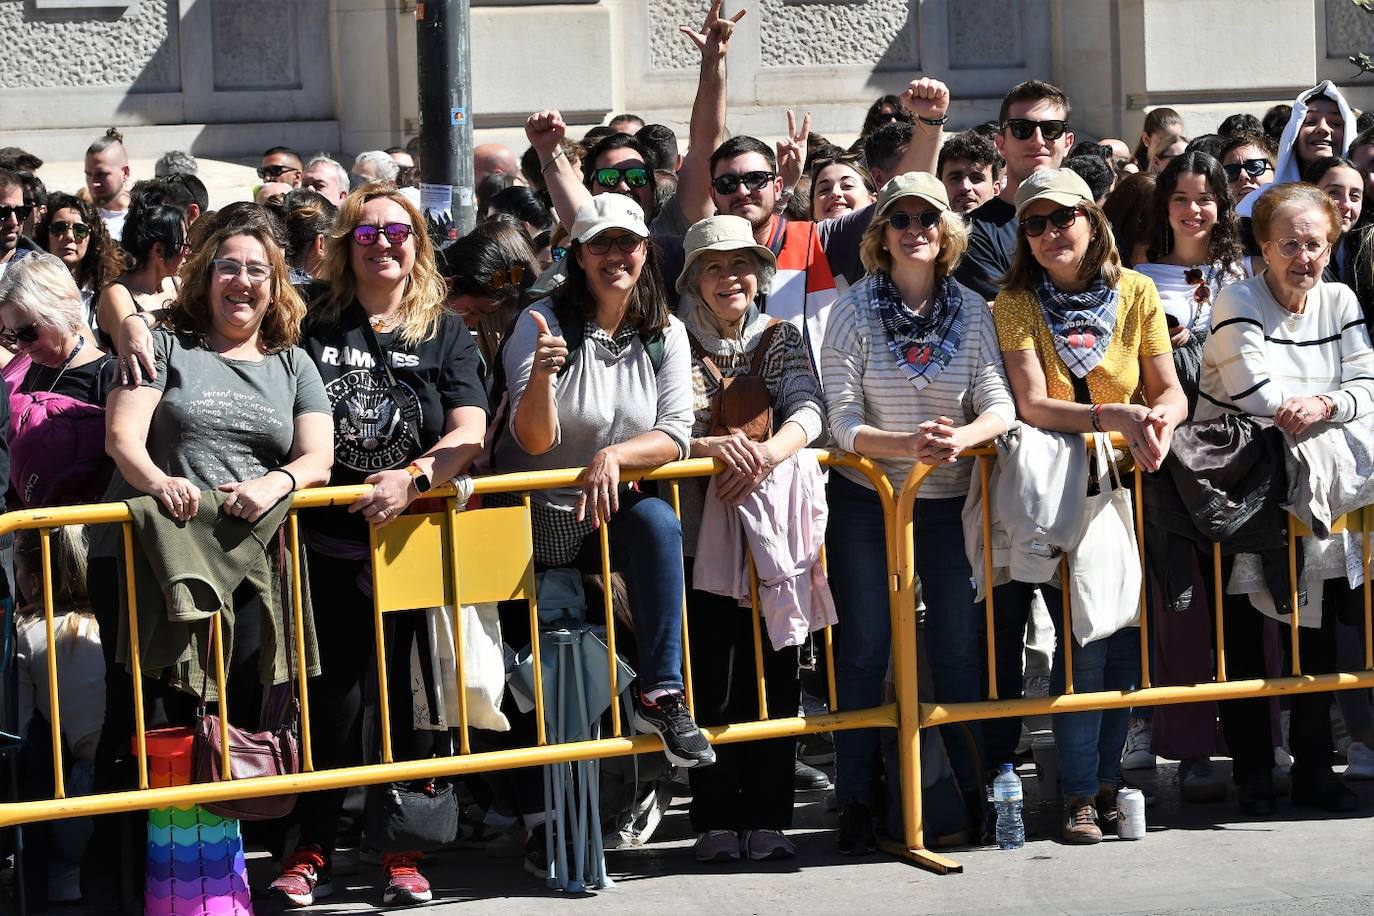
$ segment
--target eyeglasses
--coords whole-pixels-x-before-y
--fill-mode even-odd
[[[301,173],[301,169],[282,165],[272,165],[257,168],[257,173],[260,179],[267,180],[276,180],[285,174],[291,172]]]
[[[212,259],[211,264],[212,271],[220,280],[231,281],[237,279],[241,272],[246,272],[250,283],[255,286],[267,281],[271,276],[272,271],[268,265],[260,263],[243,263],[233,259]]]
[[[618,248],[620,252],[627,254],[634,251],[643,243],[644,239],[637,235],[630,233],[625,233],[612,237],[601,234],[583,244],[591,254],[599,256],[609,253],[613,247]]]
[[[1305,241],[1294,238],[1284,238],[1273,241],[1281,256],[1285,258],[1295,258],[1302,250],[1314,259],[1319,257],[1328,249],[1330,242],[1318,239],[1309,239]]]
[[[1044,215],[1031,216],[1021,221],[1021,225],[1027,237],[1034,238],[1041,236],[1049,224],[1061,230],[1071,227],[1076,221],[1081,212],[1081,207],[1065,207]]]
[[[777,177],[776,173],[768,171],[752,171],[747,173],[739,174],[728,173],[717,176],[712,181],[712,185],[717,193],[724,195],[733,194],[743,184],[749,191],[760,191],[769,183]]]
[[[13,330],[0,330],[0,344],[12,349],[20,343],[30,345],[38,341],[39,331],[36,323],[32,323],[26,326]]]
[[[1262,158],[1245,159],[1241,162],[1224,165],[1223,168],[1228,182],[1233,183],[1239,180],[1242,170],[1250,177],[1257,178],[1273,168],[1269,160]]]
[[[384,233],[391,246],[399,246],[403,244],[411,237],[413,230],[411,226],[400,223],[389,223],[384,225],[359,224],[352,231],[352,237],[355,243],[365,247],[374,245]]]
[[[890,226],[899,232],[905,232],[914,225],[918,225],[920,229],[925,230],[933,228],[939,223],[941,218],[938,210],[929,209],[913,214],[901,210],[893,214],[888,221]]]
[[[1186,283],[1194,287],[1193,292],[1194,302],[1200,305],[1204,305],[1211,301],[1211,287],[1205,280],[1203,271],[1199,268],[1191,268],[1185,271],[1184,278]]]
[[[507,287],[520,287],[524,278],[525,270],[524,265],[515,265],[507,269],[499,269],[493,273],[491,278],[486,287],[488,292],[494,295]]]
[[[616,188],[623,179],[627,186],[631,188],[640,188],[646,186],[649,181],[649,172],[647,168],[639,166],[622,169],[611,167],[597,169],[594,174],[594,180],[601,188],[612,189]]]
[[[27,204],[20,205],[7,206],[0,206],[0,222],[5,222],[12,214],[18,222],[22,222],[29,218],[34,206]]]
[[[66,221],[52,221],[49,226],[49,232],[51,236],[61,237],[70,232],[78,242],[85,239],[91,234],[91,227],[84,223],[78,223]]]
[[[1021,118],[1014,118],[1006,120],[1005,125],[1017,140],[1029,140],[1038,127],[1045,142],[1059,139],[1069,128],[1068,120],[1054,119],[1037,121]]]

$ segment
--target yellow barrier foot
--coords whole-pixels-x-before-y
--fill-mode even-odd
[[[901,842],[879,839],[879,848],[884,852],[906,860],[924,869],[940,875],[962,873],[963,867],[960,863],[927,849],[910,847]]]

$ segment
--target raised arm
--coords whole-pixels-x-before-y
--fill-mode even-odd
[[[916,117],[912,138],[898,164],[895,174],[918,171],[937,175],[939,153],[943,140],[943,124],[946,119],[950,100],[949,90],[943,82],[928,77],[911,82],[900,98],[904,108]]]
[[[533,114],[527,119],[525,130],[528,139],[537,152],[548,191],[559,220],[564,227],[570,229],[574,225],[577,208],[592,196],[583,184],[580,176],[559,145],[566,135],[566,125],[559,111],[548,109]]]
[[[721,0],[713,0],[700,33],[682,25],[679,30],[696,45],[701,54],[701,60],[698,87],[692,109],[689,131],[689,147],[678,174],[677,201],[689,223],[714,216],[715,207],[710,195],[710,157],[724,139],[727,109],[726,92],[726,61],[729,43],[736,24],[747,14],[744,8],[728,19],[720,17]]]

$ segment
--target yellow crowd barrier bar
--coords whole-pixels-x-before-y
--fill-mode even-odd
[[[682,651],[685,700],[689,710],[695,717],[695,709],[690,646],[690,632],[687,613],[687,599],[688,584],[686,579],[684,563],[684,577],[682,595]],[[677,518],[681,521],[680,480],[674,479],[669,482],[670,492],[670,503]]]
[[[51,559],[51,529],[45,529],[40,532],[40,545],[42,569],[42,583],[44,594],[44,610],[47,646],[47,674],[52,722],[50,730],[53,761],[55,796],[62,799],[65,795],[60,703],[57,667],[58,646],[54,630],[54,602]]]
[[[1151,686],[1148,677],[1149,646],[1143,583],[1141,597],[1141,637],[1142,686],[1136,690],[1075,693],[1072,680],[1072,623],[1068,588],[1063,589],[1063,630],[1059,640],[1064,652],[1065,694],[1056,697],[997,698],[990,527],[987,461],[997,454],[994,448],[986,445],[963,453],[976,459],[983,490],[984,575],[987,629],[988,699],[972,703],[903,702],[914,694],[898,692],[899,745],[905,755],[909,751],[908,712],[920,728],[1007,717],[1288,695],[1374,687],[1374,604],[1371,600],[1371,538],[1374,534],[1374,505],[1333,521],[1332,533],[1348,529],[1364,531],[1362,551],[1365,622],[1365,671],[1302,674],[1298,643],[1300,616],[1297,604],[1296,539],[1312,533],[1296,519],[1290,519],[1288,539],[1290,598],[1294,611],[1288,627],[1293,663],[1290,676],[1233,680],[1227,679],[1221,545],[1214,545],[1212,553],[1216,642],[1216,680],[1192,685]],[[899,572],[896,599],[901,608],[914,607],[916,600],[914,522],[915,499],[931,468],[919,464],[912,472],[897,500],[895,527]],[[920,795],[907,787],[921,785],[919,755],[914,753],[902,760],[906,850],[897,850],[935,870],[939,857],[920,849],[929,859],[924,861],[916,855],[923,840]],[[895,659],[900,683],[915,685],[915,643],[897,642],[898,634],[894,625],[894,645],[904,649]],[[1142,583],[1145,576],[1142,475],[1137,467],[1134,483],[1136,533],[1142,562]],[[1122,447],[1120,436],[1112,434],[1113,446]],[[1066,576],[1067,563],[1061,563],[1061,576]],[[912,657],[907,661],[900,657],[908,650]]]
[[[348,506],[369,489],[365,486],[321,488],[297,493],[285,527],[293,581],[291,606],[296,682],[301,710],[302,771],[295,775],[231,781],[226,734],[230,719],[222,621],[217,615],[209,619],[207,641],[215,656],[207,661],[219,695],[223,782],[153,789],[148,786],[142,667],[139,656],[133,527],[123,503],[30,510],[0,515],[0,533],[38,529],[44,549],[46,612],[52,629],[50,529],[70,524],[120,524],[124,530],[126,582],[139,789],[65,799],[59,767],[54,798],[0,805],[0,827],[30,821],[326,789],[488,771],[660,750],[662,741],[655,735],[626,736],[617,705],[612,704],[613,736],[598,740],[550,745],[545,730],[537,596],[535,591],[530,492],[578,484],[580,468],[483,478],[473,481],[476,494],[520,494],[520,506],[461,511],[453,486],[438,487],[433,495],[445,499],[444,512],[403,516],[371,532],[374,576],[373,603],[383,763],[321,771],[314,768],[308,663],[305,653],[303,583],[305,560],[300,541],[299,512],[329,506]],[[534,747],[471,753],[462,667],[465,641],[461,605],[513,599],[527,601],[531,623],[537,739]],[[390,703],[400,700],[390,692],[384,615],[432,607],[453,607],[458,699],[458,754],[449,757],[395,762],[390,730]],[[758,619],[759,582],[751,560],[751,593],[754,616],[755,668],[759,692],[759,720],[702,728],[712,742],[721,744],[862,728],[896,728],[897,704],[836,713],[832,631],[825,629],[824,638],[832,712],[823,716],[773,718],[767,706],[762,640],[767,637]],[[709,476],[725,468],[714,460],[696,459],[623,475],[625,480],[669,481],[674,511],[680,513],[678,479]],[[854,455],[821,452],[825,465],[854,467],[874,485],[889,519],[896,500],[890,485],[875,465]],[[602,523],[598,534],[602,550],[603,596],[610,658],[615,659],[616,625],[610,572],[609,527]],[[682,612],[685,687],[691,690],[685,582]],[[55,654],[50,654],[49,686],[56,701],[59,678]],[[53,703],[53,732],[61,740],[60,705]],[[895,554],[889,525],[887,545],[890,572],[895,570]],[[606,674],[616,692],[618,672],[612,663]]]

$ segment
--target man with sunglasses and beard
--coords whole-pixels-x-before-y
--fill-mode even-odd
[[[28,251],[42,251],[40,247],[22,234],[22,226],[32,211],[31,205],[25,203],[22,179],[12,171],[0,169],[0,276],[18,258],[24,257]]]
[[[773,250],[778,266],[770,287],[760,299],[762,311],[795,325],[803,333],[813,365],[817,366],[830,308],[838,297],[838,279],[850,284],[863,274],[857,266],[859,244],[874,212],[873,204],[832,219],[815,222],[790,220],[779,211],[778,202],[784,184],[779,163],[793,157],[803,164],[810,117],[804,118],[800,131],[795,131],[789,111],[789,138],[779,145],[778,154],[754,137],[738,136],[724,142],[711,156],[711,198],[718,214],[739,216],[749,221],[756,242]],[[915,117],[917,128],[897,167],[897,174],[916,171],[934,173],[949,101],[948,87],[934,79],[913,80],[900,97],[901,105]]]
[[[1074,143],[1074,134],[1070,127],[1071,106],[1067,95],[1056,86],[1036,79],[1017,84],[1004,98],[999,115],[1000,127],[993,140],[1005,163],[1005,181],[999,193],[970,214],[971,228],[969,247],[956,273],[957,279],[992,302],[1000,290],[999,281],[1010,268],[1019,223],[1014,206],[1015,195],[1022,182],[1039,169],[1060,167]]]

